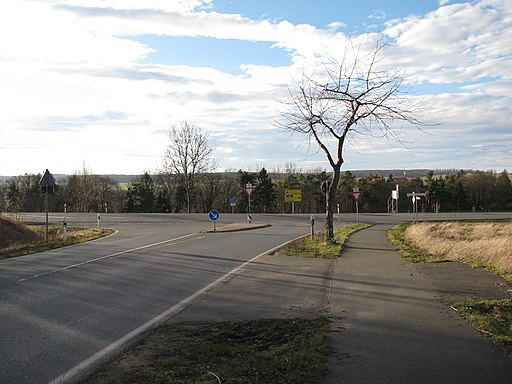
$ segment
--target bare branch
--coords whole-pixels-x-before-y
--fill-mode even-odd
[[[283,103],[286,107],[277,125],[285,130],[303,135],[310,144],[313,140],[325,154],[333,170],[327,215],[328,231],[332,232],[332,210],[341,167],[344,161],[343,148],[346,140],[355,142],[358,135],[365,135],[400,142],[399,127],[403,125],[411,125],[420,128],[427,125],[423,123],[416,117],[417,105],[412,104],[406,94],[401,93],[405,75],[403,68],[391,69],[381,67],[385,44],[382,40],[377,39],[372,50],[365,52],[366,46],[364,40],[355,45],[351,42],[346,46],[343,57],[339,60],[330,57],[329,63],[323,65],[324,72],[310,75],[303,71],[301,81],[295,81],[288,87],[289,99]]]
[[[164,170],[169,173],[177,175],[185,190],[187,195],[187,200],[188,212],[191,212],[191,204],[192,194],[198,175],[214,170],[217,164],[211,158],[214,148],[209,145],[208,140],[208,134],[203,132],[202,128],[195,124],[184,121],[178,127],[173,125],[169,131],[169,145],[165,151],[164,156]]]

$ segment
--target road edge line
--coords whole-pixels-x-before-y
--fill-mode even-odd
[[[250,264],[256,261],[266,255],[271,254],[291,242],[298,238],[295,238],[268,250],[254,257],[238,266],[170,308],[145,323],[78,364],[66,372],[50,381],[49,384],[72,384],[77,383],[85,379],[104,364],[111,360],[116,356],[142,340],[147,334],[155,329],[166,321],[175,316],[190,305],[199,298],[218,286],[228,281],[246,268]]]

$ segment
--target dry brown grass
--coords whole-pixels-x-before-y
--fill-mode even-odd
[[[512,223],[472,223],[446,222],[444,223],[419,223],[411,225],[405,230],[405,238],[416,246],[428,252],[437,258],[482,263],[507,274],[512,274]]]
[[[48,232],[48,242],[46,242],[46,227],[43,225],[32,225],[28,226],[5,219],[0,218],[0,260],[17,256],[39,252],[64,246],[82,243],[102,237],[112,233],[114,230],[74,226],[68,226],[67,240],[64,244],[63,237],[63,227],[51,225]]]
[[[8,219],[0,217],[0,249],[15,246],[20,243],[24,243],[37,241],[38,237],[38,234],[26,226]]]

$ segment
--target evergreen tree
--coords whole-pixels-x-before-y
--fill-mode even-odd
[[[132,194],[132,189],[129,187],[126,193],[126,195],[124,205],[124,212],[131,213],[135,212],[135,207],[134,200]]]
[[[240,184],[240,188],[238,193],[237,200],[239,203],[239,208],[241,212],[248,212],[249,209],[248,204],[248,197],[245,191],[245,186],[250,182],[253,186],[256,184],[255,180],[256,176],[254,173],[250,173],[245,171],[239,170],[238,172]],[[253,201],[254,193],[251,199],[251,211],[254,211]]]
[[[155,187],[153,179],[149,173],[145,172],[143,175],[139,176],[133,184],[130,193],[129,199],[131,199],[131,204],[133,204],[133,212],[140,212],[149,213],[154,212],[155,202]]]
[[[512,209],[512,187],[508,172],[505,170],[499,174],[496,180],[495,197],[496,195],[496,209],[501,210],[508,210]]]
[[[345,171],[345,172],[340,178],[340,180],[337,195],[337,201],[340,206],[340,212],[355,212],[355,204],[354,200],[352,196],[353,189],[356,185],[356,180],[353,174],[349,171]]]
[[[22,194],[19,187],[16,182],[15,178],[13,178],[8,181],[6,196],[7,200],[7,206],[9,211],[14,212],[20,212],[22,208],[23,204],[22,198]]]
[[[445,182],[443,178],[433,178],[433,171],[429,171],[427,178],[425,181],[427,206],[429,211],[438,213],[441,209],[442,204],[445,199],[447,195]]]
[[[277,204],[277,193],[274,184],[268,174],[265,168],[262,168],[260,172],[256,176],[256,181],[255,190],[253,194],[252,201],[252,207],[254,212],[269,213],[273,213]]]

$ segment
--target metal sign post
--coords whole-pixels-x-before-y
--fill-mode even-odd
[[[418,209],[417,205],[419,200],[427,194],[423,193],[419,193],[414,192],[410,193],[407,193],[407,197],[411,197],[412,202],[413,218],[413,222],[416,222],[418,218]]]
[[[247,192],[248,198],[248,208],[247,219],[250,224],[252,221],[251,202],[251,197],[255,189],[251,183],[250,182],[246,184],[245,189],[246,194]]]
[[[362,193],[359,189],[358,187],[354,187],[352,194],[354,199],[355,199],[356,210],[357,224],[359,224],[359,215],[358,202],[360,197]]]
[[[286,189],[285,192],[285,202],[291,202],[292,206],[292,214],[296,213],[295,212],[295,202],[301,202],[302,200],[302,194],[301,190],[295,189]]]
[[[213,230],[216,231],[216,221],[219,219],[220,215],[220,214],[217,210],[213,209],[208,213],[209,217],[213,222]]]
[[[38,184],[39,188],[40,186],[41,193],[45,194],[45,202],[46,220],[46,224],[45,239],[47,245],[49,241],[49,217],[48,194],[53,193],[56,185],[55,179],[47,168],[45,172],[41,178]]]
[[[230,205],[232,209],[231,208],[231,213],[234,214],[234,210],[236,205],[236,197],[232,197],[230,200]]]

